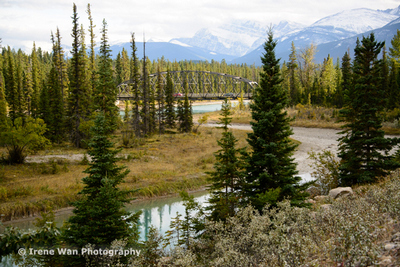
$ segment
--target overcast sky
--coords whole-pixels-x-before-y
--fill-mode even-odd
[[[143,31],[148,39],[164,41],[179,37],[192,37],[199,29],[229,22],[234,19],[253,20],[259,21],[268,25],[284,20],[292,21],[309,25],[322,18],[348,9],[359,8],[381,9],[382,10],[395,8],[400,5],[400,0],[260,0],[104,0],[98,0],[91,3],[92,16],[96,25],[96,33],[99,37],[103,19],[107,20],[108,28],[109,43],[129,42],[130,32],[135,32],[138,41],[142,41]],[[14,48],[21,48],[25,51],[30,51],[34,42],[45,50],[51,50],[50,33],[56,31],[57,27],[60,29],[63,45],[71,45],[72,15],[72,7],[73,3],[65,0],[0,0],[0,36],[3,46],[9,45]],[[88,23],[86,10],[88,1],[76,1],[80,23],[87,29]],[[97,38],[98,43],[101,38]]]

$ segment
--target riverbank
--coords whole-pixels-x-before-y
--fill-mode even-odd
[[[175,192],[177,193],[173,193],[166,195],[160,196],[156,196],[149,198],[138,198],[131,201],[125,206],[128,206],[141,205],[145,204],[149,202],[161,200],[166,199],[170,199],[179,197],[179,192]],[[19,225],[29,222],[32,222],[37,218],[41,216],[38,214],[33,216],[22,218],[17,218],[13,220],[2,222],[3,226],[5,227]],[[69,207],[60,208],[60,209],[54,211],[55,218],[62,217],[66,217],[72,215],[72,213],[74,208],[73,206],[69,206]],[[207,192],[207,188],[208,187],[204,186],[197,189],[186,191],[190,194],[206,193]],[[2,232],[0,228],[0,233]]]

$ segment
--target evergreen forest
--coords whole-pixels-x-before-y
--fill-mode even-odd
[[[95,32],[90,3],[86,11],[89,29],[82,27],[75,3],[72,9],[71,50],[67,53],[63,47],[59,29],[51,33],[52,51],[44,51],[33,43],[31,54],[4,46],[0,55],[0,127],[1,165],[25,169],[27,155],[53,147],[85,149],[84,178],[75,185],[77,193],[63,204],[74,207],[72,216],[60,228],[55,225],[52,207],[43,208],[42,218],[37,221],[38,230],[25,234],[10,226],[0,236],[1,260],[3,255],[13,254],[17,263],[29,266],[140,266],[376,266],[383,254],[379,241],[400,217],[398,200],[400,156],[398,149],[400,138],[388,138],[382,128],[383,123],[390,120],[400,125],[400,29],[389,44],[377,41],[373,33],[358,40],[353,59],[349,50],[342,58],[333,59],[328,55],[321,64],[314,63],[315,45],[298,50],[293,42],[289,59],[275,58],[275,42],[272,29],[266,35],[261,66],[212,61],[169,61],[162,58],[151,61],[144,55],[137,55],[135,33],[130,34],[131,51],[123,49],[113,58],[111,52],[107,21],[103,20],[99,33]],[[163,140],[167,143],[176,135],[182,143],[189,138],[211,138],[204,132],[199,132],[200,125],[207,122],[207,116],[201,116],[194,122],[187,79],[183,81],[183,95],[177,97],[170,73],[177,71],[207,71],[242,77],[257,83],[248,106],[244,108],[242,96],[236,109],[249,111],[251,131],[245,133],[242,143],[231,128],[234,106],[225,98],[218,118],[219,134],[212,157],[203,157],[199,164],[206,174],[202,185],[207,185],[210,197],[207,207],[202,207],[185,191],[180,192],[185,208],[185,215],[176,214],[165,237],[152,227],[145,241],[139,240],[138,223],[140,213],[129,214],[123,208],[141,188],[124,186],[130,171],[119,156],[122,147],[135,148]],[[357,193],[337,200],[324,198],[326,209],[315,203],[313,189],[327,185],[325,180],[302,182],[293,156],[299,144],[291,138],[293,131],[291,124],[297,117],[288,115],[288,108],[328,108],[334,110],[332,118],[341,123],[337,158],[316,167],[320,170],[337,160],[337,164],[324,175],[338,186],[360,188]],[[29,247],[75,249],[80,248],[140,251],[141,256],[67,255],[22,257],[15,252]],[[123,101],[118,99],[118,85],[131,80],[131,99]],[[0,202],[7,202],[7,191],[0,185]],[[148,161],[150,157],[138,150],[135,160]],[[195,144],[181,152],[202,153]],[[150,74],[159,78],[155,86],[150,85]],[[319,154],[321,163],[331,154]],[[161,83],[161,72],[166,72],[165,84]],[[119,136],[121,143],[115,148],[115,136]],[[136,173],[128,179],[141,180]]]

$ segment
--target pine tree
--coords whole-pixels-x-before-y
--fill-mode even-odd
[[[30,62],[28,57],[25,57],[25,61],[24,63],[25,67],[23,70],[23,90],[25,105],[26,111],[26,115],[31,117],[32,113],[32,105],[31,101],[33,93],[32,76],[32,70]]]
[[[96,27],[93,23],[93,19],[91,13],[90,4],[88,4],[87,7],[87,11],[89,22],[89,33],[90,39],[89,56],[88,54],[89,60],[89,66],[88,70],[90,77],[90,95],[92,95],[95,90],[95,87],[97,83],[97,71],[96,64],[95,45],[96,47],[94,29]],[[92,102],[91,110],[93,111],[94,107]]]
[[[48,90],[47,96],[49,100],[47,104],[48,106],[48,121],[45,121],[47,126],[47,134],[48,138],[54,143],[60,143],[65,137],[64,128],[65,124],[65,112],[63,107],[62,96],[60,85],[58,81],[58,76],[56,68],[54,66],[50,71],[47,82],[47,92]],[[42,91],[46,89],[44,87]]]
[[[341,82],[342,94],[340,100],[341,106],[345,105],[344,104],[345,99],[344,98],[346,94],[350,94],[352,89],[353,79],[352,71],[351,66],[351,60],[348,52],[346,52],[342,59],[342,65],[341,69],[342,73],[342,84]]]
[[[164,92],[162,84],[161,79],[160,69],[158,69],[157,88],[157,93],[156,95],[158,107],[157,110],[158,123],[159,135],[163,134],[165,131],[165,99]]]
[[[335,77],[336,86],[336,90],[333,97],[333,105],[337,108],[342,108],[343,104],[343,85],[342,87],[343,79],[343,74],[341,68],[340,60],[338,56],[337,62],[335,66],[335,70],[336,74]]]
[[[128,100],[126,100],[125,103],[124,115],[123,119],[124,123],[126,123],[127,124],[130,120],[130,101]]]
[[[107,122],[110,126],[109,129],[113,131],[117,130],[119,119],[119,113],[118,108],[115,104],[117,97],[117,88],[114,83],[113,76],[113,72],[111,55],[111,51],[108,43],[107,30],[107,24],[105,20],[103,20],[102,36],[101,40],[100,51],[99,66],[98,75],[98,79],[95,90],[93,102],[96,110],[103,112]]]
[[[81,103],[83,107],[82,112],[84,120],[87,120],[92,113],[90,107],[93,106],[92,100],[91,79],[90,66],[90,62],[87,54],[87,50],[85,42],[85,32],[82,24],[81,26],[80,33],[80,45],[79,43],[80,48],[79,53],[81,61],[80,64],[80,70],[82,74],[81,79],[82,95],[82,99]]]
[[[130,74],[130,65],[128,53],[125,49],[126,48],[122,48],[121,57],[121,78],[122,82],[129,80]]]
[[[289,56],[289,61],[287,65],[288,67],[289,76],[290,90],[290,105],[295,105],[300,102],[300,96],[301,94],[300,89],[300,85],[298,77],[298,68],[297,57],[296,48],[294,44],[294,42],[292,42],[291,52]]]
[[[39,98],[42,88],[40,88],[40,83],[41,83],[40,79],[39,62],[37,56],[36,47],[35,43],[34,43],[31,55],[31,65],[32,69],[31,73],[32,79],[32,93],[30,96],[30,111],[29,113],[33,116],[31,117],[37,118],[39,113]]]
[[[143,136],[147,136],[150,132],[150,114],[149,91],[148,78],[147,67],[146,69],[147,62],[146,57],[144,51],[143,63],[142,93],[142,103],[140,113],[140,117],[142,118],[141,123],[141,128],[142,134]],[[145,42],[144,44],[144,49],[145,51]]]
[[[302,191],[309,185],[299,185],[301,178],[297,176],[296,165],[292,156],[297,145],[292,142],[289,138],[293,133],[289,125],[290,119],[284,109],[288,106],[288,100],[287,93],[282,89],[281,84],[282,80],[280,76],[279,65],[279,59],[275,59],[275,53],[276,41],[273,40],[273,33],[269,31],[267,40],[264,45],[265,53],[261,59],[263,64],[263,71],[261,74],[260,86],[256,89],[253,95],[254,99],[250,105],[253,122],[250,122],[254,133],[249,133],[247,140],[253,152],[247,156],[247,165],[245,173],[246,184],[244,190],[246,202],[251,204],[261,211],[266,204],[273,204],[286,198],[290,199],[292,204],[301,205],[306,196]]]
[[[394,107],[392,106],[391,105],[389,96],[391,89],[390,91],[389,68],[389,60],[387,56],[386,47],[387,46],[383,46],[382,53],[382,64],[380,77],[381,75],[382,79],[382,80],[380,84],[381,90],[383,90],[385,97],[386,105],[385,103],[386,108],[390,109]]]
[[[135,244],[138,240],[138,236],[137,221],[139,214],[130,214],[123,209],[125,204],[129,202],[128,194],[133,191],[120,190],[119,186],[123,181],[129,171],[125,166],[117,166],[117,153],[120,151],[113,149],[113,145],[110,141],[108,135],[111,131],[109,124],[104,115],[100,113],[95,120],[95,126],[92,128],[93,136],[89,145],[89,154],[92,159],[88,169],[84,171],[88,176],[82,179],[84,187],[79,194],[81,198],[73,203],[74,208],[73,213],[75,214],[68,219],[67,225],[64,229],[63,238],[69,245],[81,248],[90,243],[97,247],[110,245],[112,241],[117,240],[127,239],[130,245]]]
[[[175,128],[176,113],[174,103],[175,105],[174,91],[174,87],[169,70],[168,69],[167,74],[165,90],[165,127],[170,129]]]
[[[74,144],[77,147],[81,147],[81,142],[84,136],[80,128],[81,123],[86,120],[90,111],[89,109],[90,105],[89,94],[90,89],[89,78],[87,71],[87,63],[86,48],[84,44],[84,39],[82,29],[79,28],[76,4],[73,4],[73,26],[72,33],[73,41],[71,53],[72,57],[70,61],[69,78],[69,82],[68,109],[67,113],[68,119],[68,124],[71,130],[70,134]]]
[[[39,103],[37,112],[37,116],[43,120],[46,125],[50,125],[52,120],[51,116],[53,115],[50,111],[50,101],[48,92],[51,87],[50,91],[53,87],[53,84],[50,83],[46,86],[45,82],[43,85],[44,85],[40,93],[39,99]],[[46,131],[46,138],[50,139],[50,135]],[[52,74],[51,72],[50,75]],[[51,75],[49,78],[50,79]]]
[[[396,34],[392,39],[391,42],[391,46],[389,49],[389,54],[392,60],[394,60],[398,68],[400,65],[400,31],[398,28]]]
[[[190,100],[189,102],[188,91],[188,86],[186,77],[184,77],[184,88],[185,92],[184,101],[182,107],[182,111],[180,121],[179,129],[180,131],[185,133],[189,133],[192,131],[193,123],[192,108]],[[179,115],[179,111],[178,109],[178,113]]]
[[[7,55],[5,65],[5,67],[6,65],[4,77],[5,75],[5,94],[9,109],[9,116],[11,120],[13,124],[16,118],[17,118],[18,100],[18,87],[16,79],[16,73],[14,57],[11,51],[11,49],[9,46],[6,53]]]
[[[5,92],[4,87],[5,89],[4,83],[4,79],[2,70],[0,68],[0,133],[8,127],[7,110],[7,103],[5,95]]]
[[[131,89],[133,94],[133,98],[132,123],[135,134],[138,138],[141,134],[140,127],[140,94],[139,89],[140,83],[139,64],[138,59],[136,53],[137,50],[135,42],[135,37],[133,32],[131,35],[131,42],[132,54],[130,64],[130,79],[132,83],[132,87]]]
[[[19,51],[16,63],[16,77],[15,75],[16,83],[16,94],[14,99],[16,104],[16,108],[15,113],[16,111],[16,118],[23,118],[25,117],[26,105],[26,101],[24,92],[23,73],[23,69],[22,52],[20,49]]]
[[[184,119],[184,113],[183,104],[180,98],[178,98],[177,105],[176,115],[178,123],[179,128],[178,126],[179,131],[181,128],[182,123],[183,125]]]
[[[222,105],[219,122],[223,131],[221,139],[217,141],[221,149],[214,153],[217,162],[214,165],[214,171],[208,173],[209,177],[208,181],[210,182],[209,190],[211,191],[211,196],[209,200],[210,205],[206,208],[212,211],[210,217],[213,220],[225,220],[229,217],[234,216],[239,203],[240,191],[242,188],[242,174],[241,172],[244,166],[242,159],[237,155],[244,154],[244,149],[237,149],[236,147],[238,140],[228,128],[232,120],[230,104],[226,98]]]
[[[155,88],[153,88],[150,84],[149,80],[148,79],[149,88],[148,86],[149,92],[149,133],[152,134],[156,133],[157,123],[157,119],[156,100],[156,95]]]
[[[59,143],[66,137],[65,130],[65,114],[63,90],[66,86],[67,82],[67,76],[65,72],[65,64],[63,58],[63,52],[59,43],[61,39],[59,35],[59,31],[57,29],[57,36],[55,39],[52,33],[51,38],[53,46],[53,51],[51,61],[51,68],[46,80],[43,80],[40,92],[39,108],[37,112],[38,116],[44,120],[47,126],[46,137],[55,143]]]
[[[115,80],[115,84],[117,85],[121,84],[123,80],[122,75],[122,68],[121,57],[121,53],[118,53],[115,63],[115,73],[116,75]]]
[[[397,65],[395,61],[394,60],[390,60],[390,66],[391,64],[389,75],[389,84],[388,91],[386,97],[388,101],[387,107],[390,109],[399,108],[400,104],[398,100],[400,96],[400,88],[398,84],[399,74],[399,70]]]
[[[65,101],[68,85],[68,77],[66,64],[64,58],[64,53],[63,49],[61,45],[61,37],[60,32],[58,27],[57,29],[55,39],[53,35],[52,34],[53,50],[53,59],[54,65],[58,73],[58,77],[60,89],[62,94],[62,106],[65,107]]]
[[[384,91],[381,86],[382,80],[382,60],[377,58],[384,44],[384,42],[376,42],[373,32],[367,37],[363,37],[361,44],[357,42],[353,67],[354,75],[354,84],[350,90],[346,91],[345,106],[340,113],[342,119],[346,123],[339,139],[339,157],[341,158],[340,175],[340,184],[344,186],[351,186],[357,184],[369,183],[377,181],[380,177],[385,176],[389,171],[399,167],[400,165],[393,160],[393,157],[387,153],[398,143],[398,139],[393,139],[385,138],[382,128],[382,119],[379,113],[383,111],[385,103]]]

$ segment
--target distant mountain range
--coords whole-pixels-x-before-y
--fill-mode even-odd
[[[357,37],[361,39],[363,35],[366,36],[373,31],[378,41],[386,41],[386,46],[390,47],[390,41],[400,27],[400,6],[394,9],[382,10],[375,10],[363,8],[348,10],[323,18],[309,26],[302,25],[294,22],[284,21],[272,26],[274,37],[278,42],[276,49],[276,55],[282,62],[288,60],[292,42],[296,45],[297,52],[311,45],[311,43],[317,46],[315,61],[320,62],[329,55],[335,59],[342,57],[348,49],[352,55],[355,46]],[[171,61],[178,60],[215,60],[220,61],[224,59],[228,62],[241,64],[241,63],[261,65],[260,57],[263,51],[263,44],[270,25],[264,25],[258,22],[234,20],[230,23],[217,27],[200,29],[192,38],[175,38],[167,42],[146,42],[146,54],[151,60],[163,57]],[[125,43],[111,46],[114,58],[123,47],[130,53],[130,43]],[[138,42],[138,57],[142,57],[143,53],[142,43]]]

